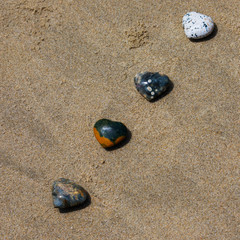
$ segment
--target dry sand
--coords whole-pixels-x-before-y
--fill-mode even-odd
[[[240,208],[239,185],[239,104],[240,100],[239,67],[239,49],[240,25],[239,18],[240,0],[220,0],[216,1],[194,0],[187,1],[125,0],[1,0],[0,6],[1,18],[1,123],[0,202],[0,239],[52,239],[153,239],[194,240],[239,239]],[[84,208],[62,213],[53,207],[51,193],[52,182],[60,177],[69,178],[81,184],[91,194],[91,203]],[[157,71],[168,75],[174,84],[174,88],[167,96],[153,103],[146,101],[136,90],[133,83],[134,74],[141,71]],[[123,122],[131,131],[132,137],[129,143],[114,151],[107,151],[100,146],[93,134],[93,125],[101,117]],[[189,11],[197,11],[213,17],[218,29],[214,36],[206,41],[193,42],[187,39],[181,26],[182,16]]]

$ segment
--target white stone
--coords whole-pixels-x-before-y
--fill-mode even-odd
[[[195,39],[200,39],[205,37],[211,34],[214,28],[214,23],[211,17],[205,15],[200,13],[194,12],[188,12],[188,13],[184,15],[182,23],[185,33],[188,38]]]

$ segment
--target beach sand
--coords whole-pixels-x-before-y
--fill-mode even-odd
[[[240,2],[236,0],[206,1],[202,0],[172,1],[141,0],[137,1],[61,0],[6,0],[0,2],[1,22],[1,94],[0,201],[0,239],[32,240],[37,239],[108,239],[119,240],[124,239],[193,240],[239,239],[240,205],[239,171],[240,145],[239,105],[240,99],[239,49],[240,25],[239,16]],[[81,208],[61,212],[52,206],[51,183],[61,177],[68,178],[80,184],[89,192],[91,199]],[[131,140],[120,148],[110,151],[103,149],[94,137],[93,124],[101,118],[107,118],[124,123],[131,132]],[[137,92],[133,80],[135,74],[143,71],[153,71],[168,75],[174,85],[172,91],[157,101],[150,103]],[[191,41],[185,36],[182,26],[182,16],[189,11],[195,11],[211,16],[216,24],[216,29],[213,35],[203,41]]]

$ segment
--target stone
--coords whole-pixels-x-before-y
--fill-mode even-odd
[[[139,92],[142,95],[149,101],[153,100],[160,96],[160,95],[166,91],[170,83],[170,82],[169,78],[165,75],[161,75],[157,72],[152,73],[150,72],[141,72],[143,73],[139,73],[134,77],[134,81],[136,88]]]
[[[54,182],[52,188],[53,204],[55,208],[62,208],[60,209],[67,208],[77,206],[83,204],[87,198],[87,193],[85,189],[79,185],[68,179],[62,178],[59,179],[55,181]]]
[[[112,147],[123,141],[126,137],[128,132],[126,127],[123,123],[109,120],[107,119],[101,119],[97,121],[94,126],[94,132],[95,136],[98,141],[102,146],[102,147],[107,148]]]
[[[212,33],[214,29],[214,23],[211,17],[205,15],[200,13],[194,12],[189,12],[183,16],[182,24],[185,32],[186,36],[191,39],[200,39],[206,37]]]

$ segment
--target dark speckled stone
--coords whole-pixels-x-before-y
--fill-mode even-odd
[[[67,208],[77,206],[83,203],[87,198],[87,192],[79,185],[68,179],[62,178],[58,179],[60,180],[54,181],[52,188],[53,203],[55,208]]]
[[[128,132],[126,127],[123,123],[109,120],[107,119],[101,119],[97,121],[94,126],[94,133],[96,138],[101,145],[105,148],[113,147],[114,146],[122,141],[126,138]]]
[[[159,96],[164,92],[165,92],[170,83],[170,82],[169,78],[165,75],[161,75],[157,72],[153,73],[149,72],[145,72],[141,73],[138,73],[134,78],[134,82],[137,89],[141,95],[142,95],[149,101],[156,99]]]

